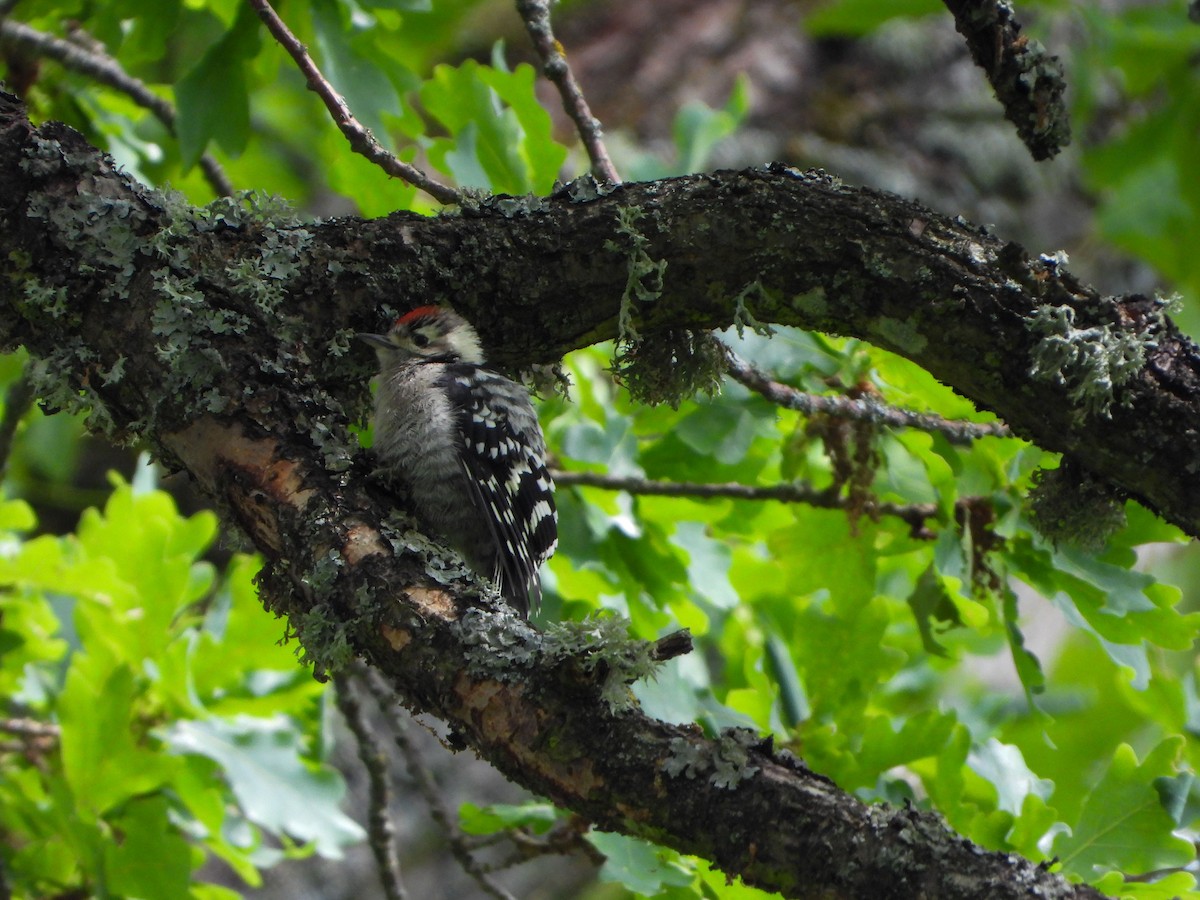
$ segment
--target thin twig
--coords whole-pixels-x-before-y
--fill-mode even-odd
[[[0,719],[0,731],[30,738],[38,738],[58,740],[61,733],[57,725],[45,723],[33,719],[21,718],[10,718],[8,719]]]
[[[32,405],[34,398],[33,385],[26,372],[22,373],[10,386],[5,396],[3,419],[0,419],[0,481],[2,481],[6,473],[16,431],[20,421]]]
[[[171,134],[175,134],[176,110],[171,104],[151,91],[143,82],[125,72],[116,59],[95,48],[85,48],[78,43],[55,37],[18,22],[0,20],[0,44],[10,45],[56,61],[69,70],[77,72],[127,95],[138,105],[148,110],[161,121]],[[199,164],[208,183],[215,193],[222,196],[234,194],[234,187],[218,161],[210,153],[202,153]]]
[[[267,0],[248,0],[275,39],[290,55],[306,78],[309,89],[317,93],[324,103],[335,123],[346,137],[352,150],[362,155],[390,175],[397,177],[422,190],[443,204],[456,204],[460,202],[460,192],[431,178],[419,169],[404,162],[386,150],[354,116],[345,100],[324,77],[304,46],[280,18]]]
[[[558,822],[546,835],[536,835],[520,830],[510,830],[506,834],[513,844],[511,851],[499,860],[483,864],[482,868],[489,872],[503,871],[547,855],[582,855],[598,867],[604,864],[607,858],[584,837],[591,830],[591,823],[578,815]]]
[[[850,499],[832,491],[818,489],[807,483],[795,482],[765,486],[755,486],[738,483],[715,483],[669,482],[554,469],[551,475],[558,486],[584,486],[624,491],[631,494],[705,499],[726,498],[755,501],[773,501],[804,504],[819,508],[841,510],[851,508]],[[875,502],[864,511],[871,515],[894,516],[907,522],[917,536],[926,536],[924,523],[938,514],[938,506],[934,503],[905,505],[888,502]]]
[[[554,36],[550,19],[549,0],[517,0],[516,6],[537,52],[543,61],[543,73],[556,87],[562,98],[564,109],[575,125],[591,162],[593,175],[599,181],[616,185],[621,180],[603,142],[601,122],[594,117],[568,62],[562,45]]]
[[[841,418],[900,428],[911,428],[943,434],[949,442],[956,444],[968,444],[976,439],[986,437],[1012,437],[1010,429],[1002,423],[978,423],[950,420],[934,415],[895,408],[869,398],[819,395],[801,391],[773,380],[756,368],[730,351],[728,373],[737,381],[780,406],[810,415],[819,413]]]
[[[489,877],[485,867],[473,856],[455,819],[446,806],[439,787],[408,733],[407,724],[395,701],[393,694],[373,671],[367,671],[363,680],[391,724],[395,741],[404,756],[414,783],[428,805],[433,819],[445,832],[450,850],[466,873],[471,876],[484,892],[498,900],[516,900],[513,896]]]
[[[385,897],[389,900],[407,900],[407,894],[403,884],[395,839],[395,831],[389,812],[390,797],[389,780],[386,758],[371,732],[359,702],[346,676],[339,674],[334,677],[336,703],[356,741],[358,755],[368,775],[369,793],[369,808],[368,821],[369,843],[378,868]]]

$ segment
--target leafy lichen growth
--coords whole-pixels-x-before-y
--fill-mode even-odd
[[[1044,306],[1037,307],[1029,321],[1029,329],[1039,337],[1028,374],[1033,377],[1051,381],[1066,387],[1070,399],[1081,407],[1077,416],[1098,415],[1109,417],[1119,389],[1133,378],[1145,364],[1147,351],[1157,346],[1152,328],[1132,332],[1106,324],[1082,328],[1076,327],[1076,312],[1071,306]]]
[[[717,394],[726,368],[727,358],[721,345],[707,332],[684,329],[668,329],[654,334],[652,338],[620,347],[614,357],[612,369],[615,378],[627,389],[634,400],[651,405],[666,402],[676,409],[681,401],[702,392],[709,396]]]
[[[671,754],[664,763],[664,772],[673,777],[685,777],[691,779],[706,777],[718,788],[730,790],[759,771],[759,767],[750,763],[750,751],[761,743],[759,736],[751,730],[736,728],[726,728],[714,742],[698,743],[682,736],[671,741]]]
[[[641,678],[653,676],[658,666],[651,642],[629,638],[625,621],[611,617],[592,617],[580,622],[563,622],[549,626],[543,634],[538,632],[505,608],[500,614],[493,614],[473,609],[467,611],[455,626],[468,650],[468,669],[472,674],[502,681],[512,680],[514,671],[537,663],[569,668],[574,679],[594,684],[600,696],[614,713],[630,708],[636,703],[627,686]]]
[[[753,297],[765,302],[773,302],[770,294],[760,281],[756,279],[746,286],[734,297],[735,303],[734,322],[739,338],[743,337],[745,328],[749,327],[757,334],[764,337],[770,337],[774,332],[770,326],[758,320],[749,309],[747,302],[749,298]]]
[[[650,241],[638,228],[637,224],[645,213],[641,208],[623,206],[618,208],[616,232],[628,238],[628,246],[624,247],[612,240],[605,241],[604,249],[627,255],[627,281],[623,292],[619,314],[619,342],[624,343],[635,343],[641,340],[633,321],[637,303],[648,303],[656,301],[662,294],[667,260],[655,260],[647,251]]]
[[[650,404],[668,403],[675,407],[683,400],[699,392],[714,394],[719,388],[725,365],[724,354],[717,342],[707,333],[684,328],[667,329],[656,333],[651,340],[644,339],[634,322],[639,304],[654,302],[661,296],[667,264],[665,260],[656,260],[648,254],[649,238],[639,230],[637,222],[646,214],[639,208],[619,207],[616,232],[627,238],[624,246],[613,240],[605,241],[605,249],[626,255],[627,261],[627,278],[618,316],[618,341],[611,371],[637,401]]]
[[[542,653],[548,660],[576,662],[584,672],[600,677],[600,695],[614,713],[630,708],[636,703],[627,686],[643,678],[653,677],[660,663],[655,659],[653,643],[628,637],[626,621],[612,616],[593,616],[578,622],[566,621],[550,625],[542,636]]]
[[[1056,545],[1074,546],[1089,553],[1102,552],[1110,537],[1125,527],[1124,497],[1108,484],[1095,478],[1065,458],[1059,468],[1051,470],[1042,469],[1033,474],[1033,487],[1028,498],[1030,518],[1037,531]]]

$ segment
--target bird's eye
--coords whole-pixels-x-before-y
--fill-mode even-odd
[[[415,332],[412,336],[412,340],[415,346],[422,348],[426,347],[430,342],[429,336],[421,332]]]

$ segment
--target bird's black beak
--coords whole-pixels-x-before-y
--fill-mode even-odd
[[[357,338],[377,348],[394,350],[395,346],[388,338],[387,334],[363,333],[355,333]]]

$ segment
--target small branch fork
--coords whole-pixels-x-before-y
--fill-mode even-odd
[[[375,671],[359,668],[357,672],[359,683],[371,693],[382,712],[387,716],[395,743],[405,757],[409,774],[428,806],[432,817],[447,836],[449,849],[466,873],[474,879],[484,893],[498,900],[516,900],[513,896],[489,877],[488,868],[475,858],[453,815],[447,808],[434,778],[408,734],[407,726],[398,709],[394,691],[386,685]]]
[[[543,62],[543,73],[556,87],[562,98],[564,109],[575,125],[591,162],[593,176],[602,182],[615,185],[621,181],[603,142],[601,124],[593,115],[567,60],[563,46],[554,36],[550,19],[550,0],[517,0],[516,8],[525,25],[536,50]]]
[[[457,190],[428,176],[419,169],[404,162],[386,150],[354,116],[345,100],[324,77],[304,46],[280,18],[267,0],[247,0],[276,40],[291,56],[307,80],[308,87],[321,98],[334,121],[346,137],[352,149],[388,173],[424,191],[438,201],[447,205],[460,203],[461,195]]]
[[[950,443],[963,445],[984,437],[1013,437],[1011,430],[1002,423],[977,423],[950,420],[934,415],[895,408],[871,399],[818,395],[801,391],[773,380],[734,353],[728,352],[728,373],[735,380],[776,404],[808,415],[820,414],[900,428],[911,428],[943,434]]]
[[[87,48],[78,40],[63,40],[16,21],[0,20],[0,44],[8,45],[39,56],[55,60],[68,70],[75,71],[126,95],[161,121],[171,134],[175,133],[176,110],[171,104],[151,91],[142,81],[130,75],[94,41],[88,41]],[[228,196],[234,194],[234,186],[217,160],[209,152],[200,156],[199,166],[211,188],[217,195]]]

